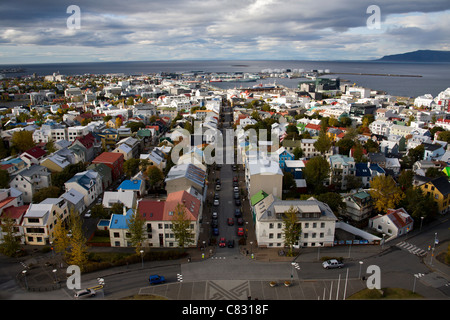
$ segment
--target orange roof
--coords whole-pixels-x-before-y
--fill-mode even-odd
[[[195,197],[184,190],[180,191],[169,193],[165,202],[163,220],[173,220],[174,218],[173,214],[175,211],[178,204],[184,204],[187,217],[190,220],[196,221],[198,219],[200,207],[201,203],[200,200]]]
[[[96,157],[92,162],[95,163],[113,163],[120,159],[121,157],[123,158],[124,157],[122,153],[114,152],[103,152],[103,153]]]

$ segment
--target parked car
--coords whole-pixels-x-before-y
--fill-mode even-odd
[[[239,236],[243,236],[244,234],[244,230],[241,226],[239,229],[238,227],[237,234]]]
[[[92,289],[82,289],[84,290],[77,291],[74,296],[75,298],[80,299],[90,297],[92,297],[96,295],[96,292]]]
[[[217,228],[218,226],[218,220],[217,218],[213,218],[211,222],[211,226],[214,228]]]
[[[214,199],[214,204],[213,202],[214,206],[219,206],[219,199]]]
[[[227,223],[229,226],[233,226],[234,224],[234,219],[233,218],[229,218],[227,219]]]
[[[226,246],[226,242],[225,238],[221,237],[223,238],[220,238],[219,243],[219,247],[224,247]]]
[[[240,208],[236,208],[235,211],[235,216],[236,218],[241,217],[242,214]]]
[[[322,263],[323,268],[328,269],[337,268],[341,268],[345,265],[344,264],[336,259],[329,259],[331,260],[327,260]]]
[[[152,285],[156,284],[165,283],[165,278],[164,276],[156,275],[150,275],[149,278],[149,284]]]
[[[219,229],[217,228],[213,228],[213,235],[218,236],[219,234]]]
[[[239,192],[234,192],[234,199],[238,199],[240,197]]]
[[[243,218],[238,218],[237,221],[238,226],[239,225],[243,225],[244,223],[244,222]]]
[[[233,248],[234,246],[234,240],[229,240],[228,242],[228,246],[229,248]]]
[[[233,165],[232,168],[233,171],[236,171],[237,170],[237,166],[235,165]]]
[[[234,187],[233,189],[236,194],[237,192],[238,194],[239,190],[238,186],[234,186]]]
[[[90,218],[91,216],[91,210],[88,210],[86,214],[85,213],[85,218]]]
[[[241,204],[241,203],[240,199],[235,199],[235,204],[236,206],[240,206]]]
[[[220,184],[216,184],[215,190],[218,191],[222,190],[221,189],[221,185]]]
[[[233,182],[238,182],[238,177],[236,176],[233,177]]]
[[[212,214],[212,218],[215,219],[219,218],[218,217],[218,213],[217,212],[213,212]]]

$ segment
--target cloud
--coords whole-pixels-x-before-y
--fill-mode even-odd
[[[434,48],[448,47],[449,39],[448,32],[450,1],[446,0],[411,0],[406,3],[401,0],[377,1],[381,11],[382,29],[370,33],[366,27],[368,15],[365,11],[374,1],[332,0],[211,0],[206,1],[192,0],[143,1],[131,0],[125,2],[116,0],[76,1],[81,10],[81,30],[67,30],[66,21],[70,16],[65,9],[74,2],[66,0],[53,1],[18,0],[0,3],[0,48],[4,53],[3,58],[7,57],[11,47],[20,46],[31,52],[39,47],[58,47],[54,54],[64,55],[74,48],[87,48],[96,54],[109,53],[108,59],[123,56],[117,52],[127,52],[138,60],[147,57],[165,59],[174,57],[197,58],[213,58],[218,57],[235,58],[290,59],[317,58],[324,59],[328,56],[343,58],[361,58],[377,54],[381,56],[396,48],[417,48],[420,44]]]

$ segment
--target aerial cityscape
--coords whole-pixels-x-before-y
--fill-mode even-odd
[[[13,5],[2,5],[0,69],[0,300],[145,300],[155,306],[162,300],[179,301],[171,314],[215,317],[238,315],[273,316],[276,309],[270,302],[308,300],[450,300],[450,91],[448,33],[439,38],[447,20],[432,18],[449,17],[449,4],[431,0],[429,7],[414,3],[402,10],[387,3],[376,6],[365,2],[360,17],[345,27],[334,15],[321,28],[310,22],[328,12],[317,13],[318,3],[307,4],[312,17],[296,20],[273,1],[248,1],[248,24],[241,23],[242,13],[225,17],[232,9],[216,14],[217,2],[196,4],[212,15],[207,18],[178,0],[168,6],[168,13],[160,1],[154,2],[153,12],[136,10],[142,2],[135,0],[123,11],[100,12],[100,7],[89,3],[65,4],[59,21],[57,10],[28,3],[38,11],[47,10],[48,28],[40,30],[38,16],[31,15],[23,27],[16,20],[24,21]],[[432,30],[427,23],[433,19],[435,35],[420,46],[407,45],[412,29],[425,38]],[[345,45],[331,39],[330,28],[347,38]],[[358,54],[352,42],[365,36],[369,38]],[[335,47],[336,56],[319,49],[327,40]],[[275,21],[292,30],[290,35],[283,29],[273,30]],[[181,24],[170,29],[166,19],[178,19]],[[375,49],[376,36],[390,39]],[[142,20],[145,12],[152,18],[152,29]],[[309,29],[294,39],[292,34],[308,25]],[[306,5],[293,2],[290,10],[300,10]],[[397,48],[387,50],[389,41],[397,41]]]

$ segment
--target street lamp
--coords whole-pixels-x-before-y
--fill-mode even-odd
[[[422,228],[422,224],[423,222],[424,216],[421,216],[420,219],[421,219],[420,230],[419,230],[420,232]]]
[[[27,291],[28,291],[28,286],[26,274],[27,274],[27,270],[23,270],[22,273],[24,275],[25,283]]]
[[[359,261],[360,266],[359,270],[359,274],[358,278],[361,279],[361,270],[363,263],[363,261]]]
[[[59,282],[57,280],[57,276],[56,275],[57,269],[53,269],[52,271],[54,275],[55,281],[54,279],[55,283]]]
[[[417,273],[419,274],[414,274],[414,281],[413,288],[412,292],[415,293],[416,280],[421,277],[425,275],[421,273]]]
[[[437,233],[435,233],[435,236],[433,244],[431,256],[430,261],[430,265],[432,265],[432,260],[434,255],[435,245],[438,244]]]
[[[144,268],[143,254],[144,252],[145,251],[141,250],[140,251],[141,256],[142,268]]]
[[[382,250],[384,249],[384,245],[385,239],[384,241],[385,235],[385,233],[383,233],[382,236]]]

